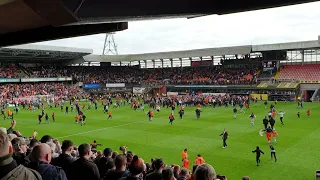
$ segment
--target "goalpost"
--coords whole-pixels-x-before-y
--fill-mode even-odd
[[[31,96],[20,98],[13,98],[14,103],[21,101],[36,102],[44,102],[44,103],[46,102],[47,104],[51,104],[55,102],[55,100],[54,95],[33,95],[35,96]]]

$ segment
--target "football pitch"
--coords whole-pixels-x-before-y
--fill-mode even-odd
[[[304,103],[304,109],[297,109],[297,103],[279,102],[276,106],[276,110],[285,110],[284,121],[284,126],[280,124],[277,116],[275,127],[278,133],[277,140],[274,144],[277,154],[278,162],[271,161],[270,152],[265,135],[261,137],[258,132],[263,128],[262,120],[267,113],[271,103],[270,101],[266,110],[262,101],[257,104],[251,104],[251,110],[256,116],[255,126],[253,128],[249,118],[250,112],[238,113],[237,119],[233,118],[232,108],[218,107],[219,108],[208,107],[202,108],[201,118],[196,121],[195,112],[195,107],[186,108],[183,120],[178,117],[178,107],[175,111],[175,120],[171,126],[168,119],[171,109],[162,108],[159,114],[155,113],[155,119],[149,123],[147,115],[148,108],[145,106],[145,112],[135,111],[128,106],[123,106],[117,109],[108,108],[112,111],[113,119],[107,121],[107,115],[102,112],[103,107],[99,104],[98,110],[84,111],[87,117],[87,123],[83,126],[74,122],[75,111],[66,115],[58,107],[51,110],[46,106],[46,111],[50,118],[53,111],[56,115],[56,121],[49,124],[38,124],[37,118],[40,110],[33,112],[20,109],[20,113],[14,115],[17,122],[16,130],[22,131],[23,136],[31,136],[34,129],[39,133],[38,140],[46,133],[60,140],[70,139],[77,145],[85,142],[90,143],[94,140],[103,145],[98,147],[99,151],[107,147],[119,152],[119,147],[124,145],[148,162],[153,158],[163,157],[167,165],[176,164],[181,165],[181,153],[184,148],[188,149],[189,158],[193,165],[197,154],[201,154],[207,162],[213,166],[217,173],[225,175],[232,180],[241,179],[245,174],[256,180],[267,180],[271,179],[280,180],[301,179],[310,180],[315,179],[315,171],[320,168],[320,103]],[[255,154],[251,152],[258,145],[266,154],[262,155],[260,166],[256,166],[255,159]],[[229,135],[227,148],[223,149],[220,135],[225,127],[227,128]],[[0,119],[0,127],[10,127],[10,121]],[[311,117],[307,118],[306,111],[309,107],[311,111]],[[301,114],[301,118],[296,117],[299,110]]]

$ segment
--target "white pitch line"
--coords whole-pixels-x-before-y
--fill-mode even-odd
[[[57,139],[62,138],[70,137],[80,135],[89,133],[103,130],[108,129],[119,127],[125,126],[133,124],[142,123],[140,122],[145,122],[148,120],[144,120],[142,121],[138,121],[136,122],[123,124],[115,126],[111,126],[103,128],[92,130],[79,133],[73,134],[72,134],[65,136],[57,137]]]

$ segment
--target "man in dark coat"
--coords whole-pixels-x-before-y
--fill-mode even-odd
[[[228,133],[225,127],[224,130],[220,135],[221,137],[222,135],[223,144],[223,148],[224,148],[228,147],[226,142],[228,138]]]
[[[33,148],[33,150],[30,155],[30,158],[31,162],[27,166],[39,172],[42,177],[43,180],[68,180],[65,173],[63,169],[50,164],[52,158],[53,152],[48,144],[42,143]]]
[[[89,160],[91,158],[92,154],[91,148],[89,144],[81,144],[78,148],[80,158],[71,164],[71,179],[68,180],[82,180],[80,179],[100,180],[100,176],[98,168],[94,163]]]
[[[71,175],[71,171],[70,167],[72,163],[76,160],[75,158],[71,156],[72,151],[74,147],[73,144],[73,142],[69,140],[64,140],[62,143],[61,150],[62,148],[62,154],[58,155],[60,156],[52,160],[52,164],[59,167],[63,167],[62,168],[65,172],[69,180],[71,178],[70,173]]]

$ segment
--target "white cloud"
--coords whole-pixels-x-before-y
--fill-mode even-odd
[[[320,18],[320,2],[278,8],[255,11],[233,14],[219,16],[215,15],[191,19],[177,19],[129,22],[129,29],[115,34],[115,39],[118,46],[118,50],[120,54],[140,53],[194,49],[203,48],[240,45],[261,44],[295,41],[314,40],[317,38],[320,28],[319,20]],[[94,49],[94,54],[101,54],[105,35],[99,34],[97,35],[87,36],[60,40],[37,43],[38,44],[86,48]]]

